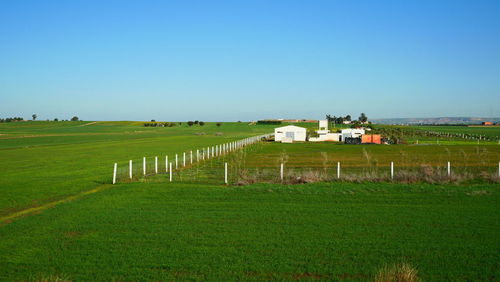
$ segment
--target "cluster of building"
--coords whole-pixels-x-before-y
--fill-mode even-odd
[[[323,142],[327,141],[334,142],[341,142],[349,144],[381,144],[382,140],[381,136],[376,134],[369,134],[365,133],[371,129],[357,128],[353,128],[343,129],[339,132],[331,132],[328,128],[328,120],[319,120],[319,129],[316,130],[317,136],[308,138],[306,128],[293,125],[291,125],[275,128],[275,141],[284,143],[303,142],[307,141],[312,142]]]

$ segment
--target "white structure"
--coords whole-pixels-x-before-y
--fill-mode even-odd
[[[351,128],[349,129],[342,129],[341,132],[341,141],[345,142],[345,139],[348,138],[356,138],[361,137],[361,135],[365,134],[365,129]]]
[[[326,120],[319,120],[319,130],[317,130],[317,133],[320,135],[329,133],[328,126],[328,121]]]
[[[339,142],[341,138],[341,133],[327,133],[325,134],[321,134],[317,137],[310,137],[309,140],[311,142],[322,142],[326,141]]]
[[[326,120],[320,120],[319,123],[319,130],[315,131],[318,133],[318,137],[310,137],[308,141],[315,142],[332,141],[336,142],[340,141],[340,138],[341,134],[339,133],[331,133],[328,129],[328,121]]]
[[[278,142],[287,143],[291,143],[295,141],[306,141],[306,128],[296,126],[292,125],[288,125],[283,127],[275,128],[275,141]]]

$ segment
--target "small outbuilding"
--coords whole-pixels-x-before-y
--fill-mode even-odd
[[[280,128],[275,128],[275,141],[278,142],[287,143],[291,143],[297,141],[306,141],[307,132],[306,128],[296,126],[292,125],[287,125],[289,126],[278,127]]]
[[[361,138],[362,135],[365,134],[365,130],[363,129],[351,128],[349,129],[342,129],[341,132],[342,137],[341,135],[342,140],[341,141],[345,142],[347,138]]]

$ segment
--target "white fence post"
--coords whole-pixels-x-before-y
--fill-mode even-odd
[[[115,184],[116,182],[117,167],[117,163],[114,163],[113,176],[113,183],[111,184]]]
[[[146,157],[143,157],[143,175],[146,175]]]
[[[158,172],[158,158],[159,157],[155,156],[155,174],[159,173]]]
[[[280,177],[282,182],[283,182],[284,176],[284,165],[285,164],[281,163],[280,170]]]
[[[337,178],[340,179],[340,162],[337,162]]]
[[[178,169],[178,154],[176,154],[175,157],[175,169]]]
[[[169,167],[168,156],[167,154],[165,157],[165,168],[166,166],[165,170],[166,168],[165,172],[168,172],[169,170],[168,165]]]
[[[225,162],[225,173],[224,175],[225,179],[224,177],[225,181],[225,184],[228,184],[228,169],[227,162]]]
[[[170,162],[169,165],[169,179],[171,183],[172,181],[172,162]]]
[[[394,177],[394,164],[395,163],[391,162],[391,179],[395,178]]]
[[[451,175],[451,170],[450,163],[448,160],[447,165],[447,172],[449,178]]]
[[[132,160],[129,160],[129,177],[131,180],[133,176],[132,173]]]
[[[185,167],[186,163],[186,154],[187,153],[183,152],[183,167]]]
[[[193,152],[191,149],[190,154],[190,164],[193,164]]]
[[[196,154],[197,160],[195,161],[199,162],[199,149],[196,150]]]

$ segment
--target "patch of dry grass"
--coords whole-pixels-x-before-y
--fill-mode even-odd
[[[378,272],[374,280],[376,282],[412,282],[421,281],[418,277],[418,270],[408,263],[400,263],[398,264],[394,264],[390,266],[386,265],[381,268]]]

